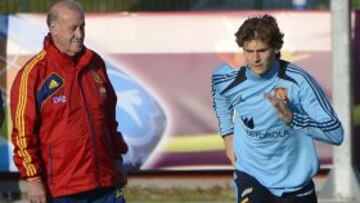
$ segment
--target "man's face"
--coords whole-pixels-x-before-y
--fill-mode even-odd
[[[83,47],[83,43],[85,35],[84,30],[85,25],[84,16],[82,12],[68,9],[64,8],[61,12],[58,12],[58,18],[54,21],[52,26],[50,30],[53,40],[57,48],[62,52],[70,56],[74,56],[81,51]]]
[[[276,51],[267,44],[262,41],[258,39],[254,39],[254,40],[247,41],[245,42],[243,47],[244,53],[244,55],[248,64],[249,64],[251,69],[253,73],[260,76],[268,72],[272,67],[275,59]]]

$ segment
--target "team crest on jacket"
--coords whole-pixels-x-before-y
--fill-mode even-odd
[[[283,87],[279,87],[275,88],[274,92],[274,96],[277,98],[281,99],[282,100],[286,103],[288,102],[288,92],[287,88]]]
[[[103,83],[103,81],[101,77],[94,71],[93,70],[92,76],[95,82],[101,84]]]

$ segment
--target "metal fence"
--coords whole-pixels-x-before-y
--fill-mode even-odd
[[[294,3],[297,0],[77,0],[84,8],[85,12],[106,12],[129,11],[186,11],[209,10],[255,10],[278,9],[294,9]],[[46,10],[57,0],[0,0],[0,13],[22,13],[33,12],[40,13],[48,11]],[[329,0],[301,0],[306,3],[303,9],[329,9]],[[360,8],[360,0],[352,0],[353,9]]]

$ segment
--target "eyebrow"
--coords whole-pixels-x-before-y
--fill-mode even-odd
[[[257,49],[258,50],[244,48],[245,51],[248,52],[256,52],[254,51],[259,52],[263,52],[269,49],[269,47],[265,47],[267,48]]]

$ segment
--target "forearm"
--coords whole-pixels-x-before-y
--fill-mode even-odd
[[[325,142],[329,144],[339,145],[342,143],[343,139],[343,129],[341,124],[339,120],[335,117],[326,121],[321,122],[315,120],[304,114],[294,113],[292,121],[290,124],[291,127],[298,130],[302,130],[306,133],[305,134],[317,140]]]
[[[233,135],[231,134],[229,135],[227,135],[223,137],[223,139],[225,147],[226,155],[230,161],[233,167],[234,165],[235,167],[235,162],[236,160],[233,147]]]

